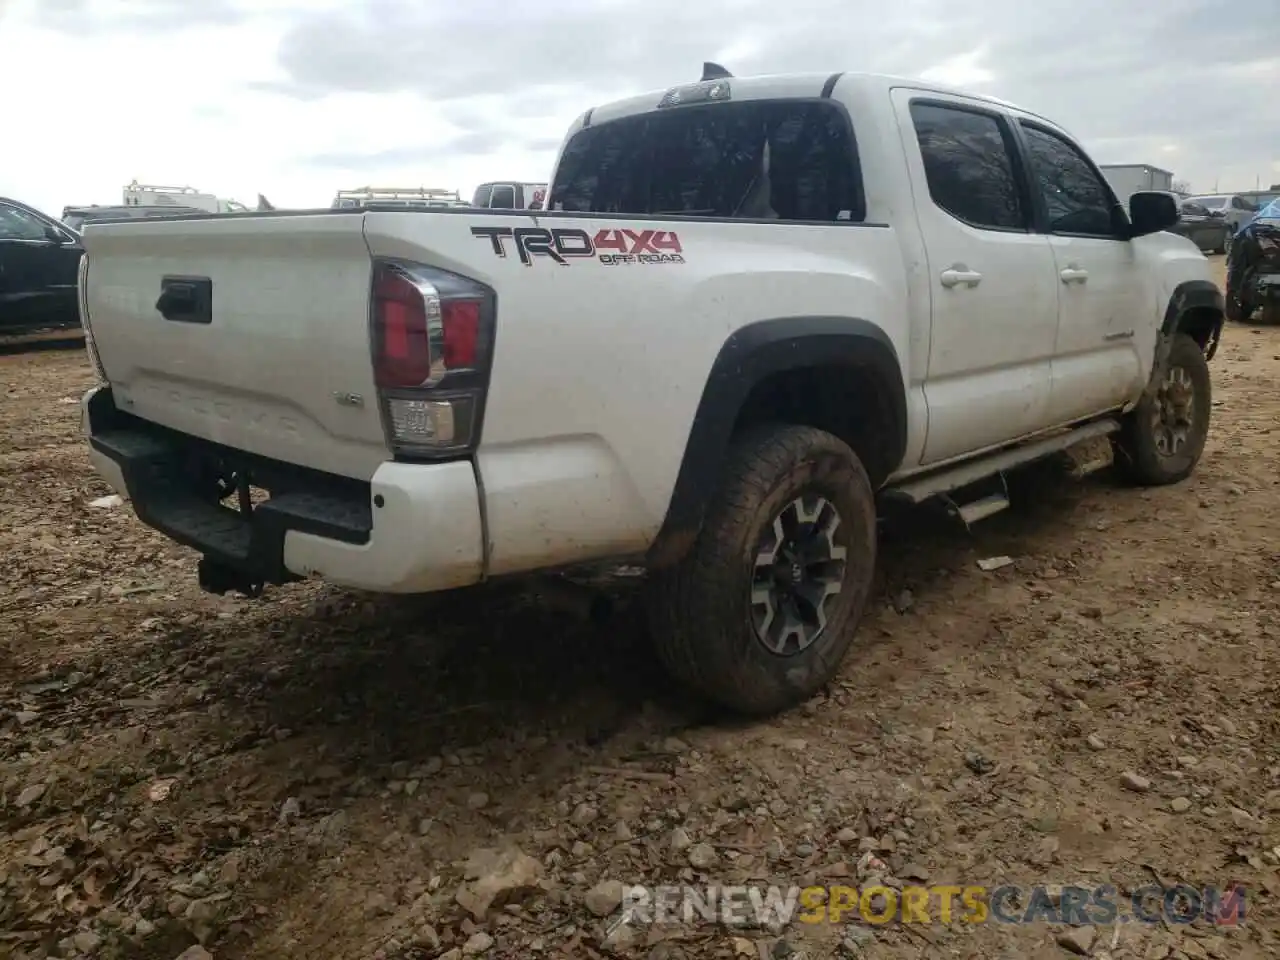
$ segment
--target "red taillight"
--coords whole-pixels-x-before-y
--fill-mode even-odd
[[[480,326],[480,302],[460,300],[443,303],[441,308],[443,332],[443,357],[446,368],[451,369],[473,368],[477,363]]]
[[[487,375],[487,362],[493,343],[496,306],[494,291],[477,281],[432,266],[397,260],[375,261],[372,289],[372,336],[374,376],[390,449],[398,456],[429,457],[457,455],[475,447]]]
[[[376,382],[379,387],[410,388],[424,385],[433,375],[475,368],[478,362],[481,325],[481,302],[473,299],[449,299],[430,285],[424,290],[394,268],[383,267],[378,273],[373,289],[376,347]],[[429,316],[438,312],[440,320],[436,331],[431,330]]]
[[[404,276],[390,269],[382,269],[375,282],[373,291],[376,347],[375,368],[376,382],[379,387],[417,387],[428,379],[431,372],[431,360],[425,300],[418,288]]]

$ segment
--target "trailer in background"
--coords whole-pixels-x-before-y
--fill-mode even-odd
[[[1150,191],[1173,192],[1173,172],[1147,164],[1110,164],[1100,166],[1101,171],[1120,201],[1128,211],[1129,197],[1135,192]]]

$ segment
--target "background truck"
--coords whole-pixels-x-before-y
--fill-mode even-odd
[[[102,381],[83,401],[92,463],[146,523],[198,551],[201,586],[257,594],[266,586],[313,575],[355,589],[413,594],[601,561],[643,560],[652,637],[672,674],[718,702],[745,713],[768,714],[808,697],[831,680],[853,640],[874,582],[877,507],[946,497],[969,523],[1006,506],[1002,471],[1090,439],[1111,438],[1121,474],[1144,484],[1174,483],[1189,475],[1202,455],[1211,411],[1208,365],[1223,325],[1223,301],[1204,257],[1188,239],[1164,232],[1178,217],[1170,194],[1136,193],[1128,216],[1096,166],[1062,127],[1003,102],[924,83],[850,74],[731,79],[723,75],[589,109],[571,125],[556,163],[548,212],[367,209],[87,225],[83,311],[90,356]]]
[[[547,184],[541,183],[511,181],[484,183],[477,187],[473,195],[472,206],[480,208],[501,209],[540,209],[544,206]]]
[[[212,194],[203,193],[189,186],[181,187],[141,184],[135,180],[123,188],[123,205],[139,207],[171,207],[194,208],[213,213],[245,212],[249,208],[237,201],[218,197]]]

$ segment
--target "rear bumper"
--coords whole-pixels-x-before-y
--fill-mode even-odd
[[[277,584],[312,575],[351,588],[392,593],[429,592],[477,583],[484,574],[483,528],[474,466],[466,460],[427,465],[386,462],[364,483],[250,455],[166,429],[117,410],[109,387],[96,387],[83,399],[83,423],[94,468],[131,505],[142,522],[256,583]],[[247,474],[271,495],[247,515],[220,504],[201,487],[197,465],[215,463]]]

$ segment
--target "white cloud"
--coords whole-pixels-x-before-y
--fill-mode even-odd
[[[622,0],[563,0],[553,5],[408,0],[0,0],[0,86],[5,92],[0,192],[58,213],[65,204],[114,203],[130,179],[190,186],[252,204],[260,191],[278,206],[327,206],[336,190],[370,184],[470,188],[485,179],[545,179],[564,128],[583,109],[619,96],[691,79],[709,58],[737,73],[874,70],[968,86],[1043,113],[1079,135],[1100,162],[1158,162],[1201,189],[1265,186],[1280,175],[1280,122],[1273,95],[1280,73],[1274,0],[1234,0],[1228,16],[1214,0],[1165,0],[1157,18],[1141,0],[993,0],[962,8],[940,0],[734,0],[652,0],[642,11]]]
[[[174,3],[172,29],[74,33],[39,23],[27,3],[0,17],[0,88],[6,91],[2,125],[9,133],[0,166],[0,192],[57,216],[66,205],[121,203],[122,186],[131,181],[193,187],[254,206],[259,191],[279,207],[327,207],[336,191],[368,185],[446,187],[468,194],[478,181],[501,178],[544,179],[551,159],[545,148],[536,152],[518,149],[504,155],[448,157],[441,144],[468,133],[416,92],[334,93],[307,101],[259,87],[284,80],[276,61],[276,50],[289,24],[289,4],[276,3],[237,24],[180,26],[184,8]],[[381,160],[374,166],[315,164],[310,157],[370,153]],[[575,114],[568,111],[559,127],[566,127]]]
[[[921,72],[920,78],[931,83],[979,91],[995,79],[994,72],[982,64],[988,54],[984,48],[954,56]]]

